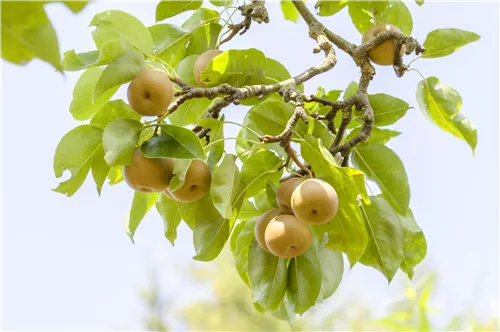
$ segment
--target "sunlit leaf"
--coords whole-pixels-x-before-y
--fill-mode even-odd
[[[410,209],[405,216],[399,216],[404,235],[403,248],[403,258],[401,264],[401,268],[408,276],[411,280],[413,277],[415,266],[419,264],[424,258],[427,252],[427,244],[426,239],[421,229],[415,221],[412,211]]]
[[[163,220],[164,226],[164,232],[165,236],[170,242],[173,246],[175,241],[177,237],[177,228],[181,222],[182,218],[179,207],[179,203],[174,200],[169,199],[166,195],[160,193],[160,197],[156,204],[156,208]]]
[[[155,203],[158,197],[158,193],[146,193],[135,191],[134,196],[131,207],[128,220],[125,226],[125,229],[127,234],[134,243],[133,238],[136,230],[140,223],[143,219],[147,213]]]
[[[99,196],[101,193],[101,191],[105,181],[108,176],[110,170],[110,166],[106,162],[104,158],[104,150],[101,143],[98,149],[95,153],[92,159],[91,171]]]
[[[162,1],[157,5],[156,10],[156,22],[175,16],[183,12],[191,10],[195,10],[201,7],[203,1],[199,0],[188,0],[184,1]]]
[[[317,250],[316,254],[321,266],[321,288],[320,297],[323,299],[330,297],[336,290],[341,282],[344,270],[344,264],[342,255],[340,252],[331,250],[325,247],[321,246]]]
[[[92,118],[90,124],[97,127],[104,129],[107,125],[116,120],[125,119],[135,120],[140,121],[141,115],[133,110],[129,105],[122,100],[119,99],[106,102],[100,109]]]
[[[325,0],[318,0],[314,6],[319,16],[330,16],[335,14],[340,11],[347,5],[348,1],[346,0],[339,1]]]
[[[241,180],[247,187],[247,196],[250,197],[254,195],[264,188],[269,180],[277,182],[281,176],[282,170],[278,171],[278,167],[282,161],[275,154],[268,150],[263,150],[253,155],[244,162],[241,171]]]
[[[480,36],[475,33],[463,30],[450,28],[451,29],[438,29],[430,32],[427,36],[423,46],[427,49],[422,55],[423,58],[435,58],[450,55],[462,47],[472,42],[479,40]]]
[[[210,188],[210,191],[214,205],[219,212],[224,218],[228,219],[232,218],[232,200],[238,188],[239,182],[239,170],[235,163],[236,163],[236,157],[230,154],[226,154],[220,165],[214,171]]]
[[[293,4],[292,1],[288,0],[281,0],[280,2],[281,6],[281,10],[285,19],[297,23],[300,17],[299,13]]]
[[[132,163],[133,159],[133,152],[139,140],[139,132],[142,127],[141,123],[135,120],[127,119],[120,119],[112,122],[104,129],[103,136],[103,145],[105,153],[105,161],[111,166],[127,165]]]

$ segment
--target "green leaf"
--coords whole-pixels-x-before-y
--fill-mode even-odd
[[[246,186],[246,195],[249,197],[253,196],[263,189],[264,189],[268,181],[277,182],[281,176],[283,170],[277,171],[278,167],[281,163],[281,159],[276,156],[275,154],[268,150],[264,150],[254,154],[243,163],[241,170],[241,180]]]
[[[120,35],[119,35],[108,28],[104,27],[97,27],[97,28],[93,30],[91,34],[95,44],[98,49],[106,42],[110,40],[115,39],[120,37]]]
[[[299,13],[293,4],[292,1],[288,0],[281,0],[280,2],[281,6],[281,10],[285,19],[297,23],[300,17]]]
[[[179,76],[183,81],[192,86],[196,86],[197,84],[194,77],[194,64],[198,58],[199,54],[193,54],[186,57],[180,62],[176,66],[175,70]],[[178,112],[176,110],[170,117],[170,118]],[[204,98],[196,98],[190,100],[198,100]]]
[[[392,280],[400,265],[403,255],[403,244],[404,234],[399,219],[398,214],[384,198],[380,196],[371,196],[370,199],[371,204],[361,206],[365,217],[369,235],[369,242],[364,254],[361,258],[360,262],[365,265],[371,266],[382,272],[389,282]]]
[[[127,119],[119,119],[121,120],[116,120],[111,123],[104,129],[103,136],[103,145],[105,153],[105,161],[111,166],[128,165],[132,163],[134,150],[139,140],[139,132],[142,127],[141,123],[135,120]]]
[[[190,1],[162,1],[157,5],[156,10],[156,22],[158,22],[177,15],[183,12],[191,10],[195,10],[201,7],[203,1],[199,0],[192,0]]]
[[[173,173],[174,175],[170,182],[169,188],[168,188],[170,192],[174,192],[178,190],[184,185],[187,172],[189,168],[192,161],[192,159],[176,159],[174,162],[174,168]]]
[[[193,32],[188,46],[186,52],[187,55],[197,54],[201,54],[209,50],[215,49],[222,27],[219,23],[210,23],[200,27]]]
[[[253,300],[269,310],[274,310],[278,308],[285,294],[287,286],[287,260],[269,254],[260,247],[256,240],[252,240],[248,255],[248,271],[250,283],[252,291]]]
[[[179,207],[179,203],[174,200],[169,199],[166,195],[160,194],[159,200],[156,203],[156,208],[158,212],[162,218],[164,223],[164,232],[165,236],[170,242],[174,247],[174,243],[177,237],[177,229],[182,219]]]
[[[278,135],[285,129],[288,119],[293,115],[294,109],[292,105],[281,100],[273,100],[269,99],[253,107],[249,112],[251,121],[255,124],[258,129],[263,132],[270,135]]]
[[[193,230],[195,226],[196,220],[196,214],[200,205],[200,200],[189,203],[179,203],[178,205],[181,213],[182,219],[188,226],[191,230]]]
[[[62,70],[60,52],[56,33],[43,7],[44,3],[35,1],[27,2],[6,1],[1,3],[1,55],[3,59],[12,63],[20,65],[25,65],[33,59],[38,58],[49,63],[58,70]]]
[[[343,90],[332,90],[321,96],[321,98],[332,101],[334,102],[338,100],[342,91]],[[317,104],[317,108],[315,110],[318,114],[325,115],[331,110],[331,107],[325,106],[320,105],[322,104],[316,103]]]
[[[159,193],[146,193],[135,191],[130,211],[128,220],[125,226],[125,229],[127,234],[134,243],[133,238],[136,230],[140,223],[143,219],[147,213],[155,203],[157,199]]]
[[[300,144],[302,157],[311,165],[317,177],[327,182],[334,187],[338,195],[340,204],[336,215],[333,220],[325,224],[316,226],[313,229],[321,238],[324,233],[328,233],[329,241],[326,247],[332,250],[338,250],[347,254],[352,264],[358,261],[365,249],[368,241],[364,219],[359,209],[357,200],[360,195],[358,187],[352,176],[352,170],[347,167],[336,167],[333,157],[326,149],[320,145],[321,141],[313,137],[309,137]],[[325,149],[326,153],[322,153],[320,149]]]
[[[398,156],[390,149],[383,145],[370,143],[358,146],[353,149],[352,157],[352,161],[356,168],[360,169],[365,174],[367,178],[377,183],[384,197],[399,213],[404,214],[408,211],[410,198],[410,192],[407,175],[403,164]]]
[[[149,31],[153,39],[153,47],[156,52],[155,56],[161,60],[167,62],[170,66],[175,67],[185,57],[187,44],[191,38],[191,34],[189,34],[187,30],[183,29],[171,24],[159,24],[149,27]]]
[[[348,1],[348,8],[349,14],[353,23],[358,31],[363,34],[371,27],[377,24],[382,23],[381,16],[385,11],[388,5],[389,5],[389,1],[372,1],[367,0],[363,1]]]
[[[265,79],[266,58],[262,52],[253,48],[245,50],[228,50],[217,56],[205,67],[201,74],[201,80],[208,86],[214,86],[226,83],[236,87],[252,84],[263,83]]]
[[[335,14],[340,11],[347,5],[348,1],[346,0],[339,1],[323,0],[318,0],[314,6],[318,15],[321,16],[330,16]]]
[[[123,178],[122,167],[120,166],[116,167],[112,167],[109,172],[108,177],[109,181],[108,184],[111,185],[115,185],[119,183],[124,180]]]
[[[94,92],[96,85],[100,78],[104,70],[103,68],[99,68],[91,68],[82,73],[73,90],[73,99],[70,105],[70,112],[75,120],[87,120],[99,111],[103,106],[115,93],[118,89],[118,87],[113,87],[101,94],[99,98],[94,99]]]
[[[212,20],[209,22],[215,23],[219,23],[217,22],[219,21],[214,19],[220,17],[219,13],[215,10],[203,7],[198,9],[183,23],[181,27],[185,29],[192,29],[197,27],[203,22],[208,20]]]
[[[325,247],[321,247],[317,249],[316,255],[320,263],[321,271],[321,287],[320,298],[324,300],[333,295],[336,290],[341,282],[344,270],[344,264],[341,252],[333,251]]]
[[[100,144],[92,159],[91,169],[93,178],[96,184],[96,187],[99,195],[101,194],[101,190],[108,175],[110,170],[110,166],[106,162],[104,158],[104,150],[102,144]]]
[[[206,112],[207,108],[212,104],[212,101],[205,98],[194,98],[184,102],[176,111],[168,116],[168,118],[173,125],[181,126],[183,127],[189,125],[198,123]]]
[[[403,258],[401,264],[401,268],[408,276],[411,280],[413,278],[414,268],[425,258],[427,251],[427,243],[424,235],[421,229],[415,221],[412,211],[410,209],[405,216],[399,216],[404,234],[403,249]]]
[[[90,124],[99,128],[104,129],[107,125],[116,120],[127,119],[140,121],[141,115],[133,110],[129,105],[122,100],[119,99],[106,102],[100,109],[92,118]]]
[[[74,13],[79,13],[88,3],[88,1],[63,1],[64,4]]]
[[[232,205],[231,203],[239,184],[239,170],[235,163],[236,161],[236,156],[230,154],[226,154],[220,165],[215,169],[210,188],[211,197],[214,205],[221,215],[223,217],[227,219],[232,218]]]
[[[310,248],[306,253],[291,259],[288,269],[288,276],[287,293],[291,302],[295,304],[295,313],[302,315],[305,312],[314,305],[320,294],[322,283],[322,274],[320,261],[318,259],[313,248]]]
[[[95,51],[86,52],[77,54],[73,49],[69,51],[65,52],[63,57],[62,64],[63,69],[67,71],[78,71],[89,67],[93,65],[97,60],[99,55],[99,51],[95,50]]]
[[[101,146],[102,134],[102,130],[98,128],[87,125],[82,125],[75,128],[63,136],[56,149],[53,162],[55,177],[60,178],[65,170],[69,170],[71,174],[71,178],[61,183],[54,191],[64,194],[70,197],[79,189],[85,180],[91,167],[93,157],[98,153]]]
[[[278,188],[276,184],[270,181],[266,184],[265,194],[266,192],[267,200],[272,208],[277,208],[278,206],[276,198],[277,188]]]
[[[196,134],[190,130],[179,126],[163,124],[160,135],[155,136],[143,143],[141,149],[144,155],[149,158],[166,158],[189,159],[200,159],[205,160],[205,155],[200,140]]]
[[[227,7],[233,4],[234,2],[234,0],[210,0],[210,4],[211,2],[214,6],[223,7]]]
[[[463,30],[450,28],[451,29],[439,29],[431,31],[427,36],[423,45],[427,50],[422,54],[422,58],[434,58],[447,56],[453,53],[462,47],[472,42],[479,40],[480,36],[475,33]]]
[[[216,258],[220,253],[229,237],[230,229],[230,220],[222,217],[217,210],[212,202],[211,195],[207,195],[200,200],[200,204],[197,209],[195,227],[193,231],[193,241],[196,252],[196,255],[192,258],[199,261],[210,261]]]
[[[418,6],[422,6],[424,4],[424,0],[415,0],[415,2],[416,2]]]
[[[96,84],[94,92],[94,99],[98,99],[108,90],[114,88],[130,81],[140,73],[146,69],[146,64],[142,52],[136,50],[132,50],[121,55],[117,58],[105,68],[97,83]]]
[[[402,100],[383,93],[369,95],[369,102],[373,109],[374,113],[375,126],[386,126],[392,124],[396,122],[406,114],[409,108],[409,104]]]
[[[223,155],[225,149],[224,134],[224,127],[222,122],[218,120],[211,118],[207,118],[203,125],[204,128],[209,128],[210,130],[209,135],[212,145],[210,145],[209,156],[207,162],[208,165],[211,169],[219,162]],[[207,125],[206,121],[210,121],[212,125]],[[220,141],[216,143],[212,143],[216,141]],[[222,115],[221,121],[224,117]]]
[[[375,144],[373,143],[386,144],[390,140],[400,135],[402,133],[400,132],[387,129],[383,129],[376,127],[374,127],[370,136],[367,142],[363,142],[362,144],[370,143]],[[346,139],[346,141],[352,140],[355,136],[360,135],[361,127],[357,127],[350,132]]]
[[[380,22],[382,23],[391,24],[399,28],[405,36],[410,36],[412,32],[413,27],[413,23],[412,16],[409,10],[404,2],[399,0],[394,1],[390,1],[388,7],[380,17]]]
[[[239,227],[241,229],[235,241],[235,245],[233,253],[235,261],[235,266],[238,273],[246,285],[250,287],[249,273],[248,266],[248,258],[250,247],[252,242],[255,238],[255,226],[256,218],[252,218],[246,222],[238,224],[233,232],[234,236]]]
[[[315,137],[320,138],[324,146],[330,146],[333,144],[335,137],[327,127],[326,124],[320,121],[310,118],[309,119],[309,125],[312,126],[312,131],[310,134]],[[301,127],[302,125],[306,126],[302,123],[298,126]]]
[[[440,85],[439,79],[435,77],[430,77],[425,80],[420,81],[417,87],[417,99],[420,109],[428,119],[442,129],[458,138],[465,140],[469,145],[474,153],[475,148],[477,144],[477,131],[475,125],[467,118],[460,113],[462,105],[462,99],[458,91],[447,85]]]
[[[357,82],[352,81],[345,90],[343,96],[343,100],[345,100],[347,99],[356,93],[359,85],[358,84]]]
[[[89,26],[95,26],[99,28],[106,28],[127,40],[138,49],[149,55],[153,53],[153,43],[152,38],[148,30],[140,20],[133,16],[125,12],[117,10],[108,10],[95,15]]]

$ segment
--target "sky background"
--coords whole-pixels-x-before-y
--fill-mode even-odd
[[[36,60],[23,68],[2,61],[2,218],[2,304],[3,328],[7,330],[88,330],[139,329],[144,311],[138,295],[139,287],[149,284],[151,271],[155,269],[166,293],[178,305],[210,295],[207,287],[189,281],[188,268],[197,263],[191,259],[194,253],[190,231],[181,224],[175,248],[164,238],[161,218],[153,209],[138,227],[133,245],[123,229],[123,222],[128,212],[133,193],[125,184],[105,188],[99,199],[91,177],[71,199],[50,190],[58,185],[52,170],[53,153],[61,137],[79,123],[68,113],[73,87],[80,73],[57,74],[49,64]],[[463,310],[472,309],[481,316],[488,317],[498,312],[499,212],[498,64],[499,50],[498,3],[427,3],[421,7],[409,1],[414,23],[413,36],[423,43],[428,32],[438,28],[460,28],[481,34],[480,41],[466,46],[451,56],[430,60],[420,59],[412,65],[427,77],[435,76],[461,93],[463,100],[462,112],[474,122],[478,129],[478,144],[474,158],[466,143],[444,132],[426,120],[419,110],[414,91],[421,78],[414,72],[407,73],[402,79],[396,78],[391,67],[377,67],[377,75],[370,87],[370,93],[388,93],[404,100],[414,107],[392,128],[404,133],[388,144],[402,159],[409,177],[411,192],[411,207],[428,240],[428,256],[417,269],[417,275],[427,271],[436,271],[439,275],[437,294],[432,303],[448,317]],[[322,60],[322,56],[311,53],[314,43],[308,36],[305,22],[295,24],[282,19],[278,1],[266,4],[272,21],[267,25],[255,25],[243,36],[234,38],[224,49],[260,48],[269,57],[279,60],[293,75]],[[94,46],[88,25],[95,14],[108,9],[119,9],[135,15],[148,26],[154,24],[155,2],[127,3],[90,3],[80,14],[74,15],[60,3],[45,6],[59,38],[61,52],[75,48],[77,52],[93,50]],[[341,304],[344,298],[359,298],[379,310],[383,310],[385,301],[401,287],[397,280],[389,286],[380,272],[359,264],[345,274],[341,287],[331,300],[331,308]],[[333,70],[306,83],[306,93],[313,93],[320,84],[327,90],[344,89],[350,81],[358,79],[358,70],[349,57],[339,51],[337,65]],[[338,15],[320,19],[328,27],[353,43],[359,43],[361,38],[345,10]],[[246,107],[232,107],[224,111],[228,120],[241,121]],[[179,26],[191,13],[185,13],[168,21]],[[235,137],[237,129],[228,127],[226,136]],[[122,88],[114,99],[126,97]]]

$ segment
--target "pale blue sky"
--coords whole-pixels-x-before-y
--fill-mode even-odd
[[[155,211],[150,213],[138,228],[134,246],[123,230],[122,222],[128,211],[133,192],[124,185],[104,188],[102,197],[98,198],[93,182],[90,178],[73,198],[69,198],[51,191],[57,184],[52,168],[53,153],[61,137],[78,124],[68,111],[74,85],[80,73],[56,74],[48,64],[33,60],[26,68],[3,62],[2,87],[2,198],[3,328],[9,330],[84,330],[137,329],[143,312],[137,293],[140,286],[148,283],[148,273],[151,267],[161,266],[161,281],[169,295],[187,300],[208,295],[206,288],[187,282],[183,270],[196,263],[190,259],[194,253],[190,231],[182,225],[176,247],[172,247],[164,237],[162,221]],[[415,107],[393,128],[404,133],[389,144],[404,162],[411,186],[411,207],[428,240],[428,256],[417,272],[433,268],[440,276],[434,306],[443,309],[447,317],[470,307],[485,317],[498,312],[498,236],[498,182],[499,66],[498,3],[426,3],[422,8],[409,1],[414,21],[413,36],[423,42],[427,33],[437,28],[461,28],[481,34],[480,41],[464,47],[455,54],[441,59],[417,61],[414,66],[427,76],[436,76],[459,91],[463,98],[463,113],[472,119],[478,129],[478,145],[475,158],[466,143],[455,138],[428,122],[419,111],[414,90],[421,77],[410,72],[401,79],[397,79],[390,67],[377,67],[378,73],[369,91],[389,93],[405,100]],[[253,47],[262,49],[267,56],[280,60],[293,75],[320,61],[322,56],[312,54],[313,41],[308,38],[304,22],[293,23],[282,20],[278,2],[268,2],[272,22],[267,25],[255,25],[243,36],[234,38],[226,47],[238,49]],[[135,15],[147,25],[154,24],[155,2],[127,3],[91,3],[81,14],[73,15],[60,4],[46,6],[60,41],[61,52],[74,48],[78,51],[86,51],[94,48],[88,25],[94,15],[107,9],[120,9]],[[379,272],[359,264],[346,274],[337,295],[332,298],[332,308],[342,304],[336,298],[359,297],[380,310],[385,300],[399,288],[397,282],[387,288],[387,282]],[[338,64],[335,69],[308,82],[305,91],[314,92],[317,84],[329,89],[342,89],[358,77],[358,70],[348,57],[338,51]],[[320,19],[331,29],[356,44],[362,38],[351,23],[346,10],[337,15]],[[231,107],[224,112],[229,120],[242,120],[245,107]],[[190,14],[183,14],[169,22],[180,24]],[[228,137],[236,134],[235,129],[228,129]],[[114,98],[125,97],[123,89]]]

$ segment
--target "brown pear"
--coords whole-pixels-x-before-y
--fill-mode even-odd
[[[379,65],[386,66],[394,65],[396,46],[396,40],[388,40],[379,45],[378,45],[368,52],[368,55],[371,61]],[[386,31],[391,31],[400,32],[402,31],[395,26],[390,24],[379,24],[372,27],[365,32],[362,38],[363,43],[371,39],[380,33]],[[402,57],[404,54],[406,49],[404,44],[400,52]]]
[[[132,164],[123,167],[123,174],[125,182],[134,190],[144,192],[160,192],[166,190],[173,175],[174,160],[167,158],[147,158],[141,153],[140,148],[135,148],[133,155],[133,160]]]
[[[173,98],[174,91],[173,86],[167,74],[161,70],[155,69],[149,69],[142,72],[132,80],[128,88],[127,95],[130,106],[138,113],[144,116],[159,116],[165,113]]]
[[[276,193],[276,200],[279,207],[283,212],[285,214],[292,214],[291,202],[291,198],[293,193],[297,186],[301,184],[306,179],[295,177],[297,178],[292,178],[287,180],[281,184]]]
[[[272,219],[279,215],[283,213],[278,207],[273,209],[269,210],[259,217],[256,222],[255,229],[255,237],[260,246],[267,252],[271,253],[268,248],[265,241],[265,232],[268,225]]]
[[[337,194],[335,190],[331,185],[324,181],[319,179],[308,179],[300,184],[295,190],[292,196],[292,209],[295,216],[302,221],[314,225],[327,223],[329,221],[336,215],[339,203]]]
[[[182,187],[175,191],[169,191],[170,195],[176,200],[180,202],[187,203],[193,202],[198,200],[205,196],[210,191],[211,177],[210,170],[206,163],[198,159],[193,159],[186,174],[185,181]]]
[[[282,214],[277,216],[271,220],[266,229],[265,234],[265,241],[268,248],[275,256],[283,258],[290,258],[298,256],[302,254],[308,250],[312,242],[312,233],[309,225],[301,221],[293,215]]]
[[[223,53],[223,51],[216,49],[212,49],[214,50],[209,50],[201,54],[197,59],[194,64],[194,76],[195,80],[200,87],[202,87],[206,88],[206,85],[201,80],[201,74],[202,72],[208,64],[209,63],[217,56],[222,53]]]

